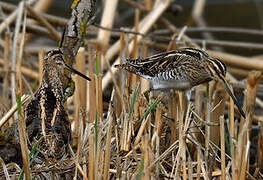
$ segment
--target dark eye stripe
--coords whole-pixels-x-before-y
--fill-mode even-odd
[[[221,61],[217,59],[212,60],[214,61],[224,76],[226,75],[226,65]]]

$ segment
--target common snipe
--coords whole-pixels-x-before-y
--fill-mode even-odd
[[[242,116],[245,118],[245,114],[243,111],[236,98],[230,89],[228,84],[225,79],[226,73],[226,66],[223,62],[218,59],[212,58],[205,52],[199,49],[189,48],[182,49],[166,52],[151,56],[144,59],[140,58],[136,59],[129,59],[123,64],[114,65],[117,68],[121,68],[138,75],[142,77],[151,81],[152,89],[154,90],[171,89],[186,90],[198,85],[204,83],[208,82],[212,80],[220,80],[224,85],[227,91],[237,106]]]
[[[59,159],[67,153],[68,146],[71,142],[71,133],[70,124],[67,113],[63,105],[66,99],[64,98],[66,90],[63,88],[62,79],[63,78],[62,74],[65,69],[67,69],[83,77],[88,80],[91,80],[84,75],[73,69],[64,62],[63,57],[63,53],[59,50],[54,50],[47,53],[47,55],[44,60],[43,75],[42,81],[40,87],[35,94],[34,97],[25,109],[25,114],[27,130],[28,137],[29,143],[31,146],[37,142],[42,136],[43,138],[38,147],[38,148],[42,155],[47,159]]]

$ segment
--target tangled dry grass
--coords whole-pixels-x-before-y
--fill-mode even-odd
[[[112,27],[118,0],[106,1],[104,12],[100,26],[107,27],[98,30],[91,26],[87,31],[88,38],[76,57],[76,69],[90,77],[93,81],[87,82],[79,77],[75,76],[75,95],[67,100],[67,106],[72,127],[73,143],[70,147],[70,157],[65,157],[58,161],[45,161],[37,156],[37,149],[31,150],[31,163],[26,165],[30,168],[30,174],[33,179],[167,179],[263,179],[263,151],[262,106],[262,84],[261,78],[262,62],[259,57],[249,58],[223,52],[213,51],[206,51],[212,56],[223,60],[228,66],[229,72],[227,76],[236,94],[243,94],[244,99],[243,108],[246,114],[246,119],[242,118],[221,84],[215,81],[195,87],[192,91],[187,93],[173,90],[167,93],[146,91],[150,88],[149,82],[134,75],[114,69],[113,64],[128,56],[135,57],[145,57],[153,54],[156,50],[161,51],[171,50],[183,47],[199,47],[185,34],[187,28],[178,29],[165,18],[161,16],[171,4],[171,1],[145,1],[146,7],[134,1],[120,0],[127,6],[135,8],[134,28],[129,30],[122,30],[106,29]],[[6,130],[17,120],[14,112],[28,102],[29,96],[22,96],[21,103],[16,104],[8,95],[12,88],[22,88],[25,95],[36,90],[37,86],[33,83],[41,81],[41,68],[43,61],[44,52],[41,48],[36,51],[24,48],[28,45],[19,42],[18,60],[13,64],[6,63],[12,58],[11,54],[12,50],[10,34],[6,33],[5,40],[0,41],[2,53],[0,63],[2,71],[0,75],[2,88],[1,93],[0,114],[1,118],[0,123],[2,130],[0,138],[1,168],[0,175],[2,179],[12,179],[23,178],[22,169],[25,165],[22,160],[10,159],[14,162],[4,162],[7,156],[19,158],[17,149],[21,146],[12,146],[12,138],[19,138],[15,131],[7,139]],[[44,18],[50,24],[41,26],[30,23],[23,25],[32,33],[41,33],[44,37],[51,32],[53,39],[58,40],[55,27],[64,26],[67,20],[48,15],[39,13],[34,15]],[[174,34],[164,34],[163,39],[169,39],[169,43],[163,44],[157,39],[158,30],[147,36],[141,35],[147,33],[156,22],[160,22]],[[7,12],[16,12],[16,7],[6,4],[0,5]],[[11,84],[10,76],[11,70],[15,70],[17,74],[15,84]],[[117,39],[114,44],[110,44],[110,35]],[[94,34],[99,37],[92,40]],[[32,12],[27,16],[32,19]],[[9,14],[11,28],[11,18],[12,14]],[[246,79],[246,81],[240,81],[236,79]],[[39,62],[34,61],[38,56]]]

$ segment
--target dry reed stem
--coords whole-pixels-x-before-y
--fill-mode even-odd
[[[79,76],[75,76],[75,85],[74,104],[74,119],[75,124],[73,132],[73,145],[76,145],[78,137],[79,131],[78,133],[79,125],[82,124],[84,129],[85,129],[85,113],[83,112],[86,112],[86,103],[87,95],[86,97],[87,87],[87,81]],[[76,69],[83,74],[86,74],[86,70],[85,53],[84,55],[85,49],[82,47],[81,47],[78,52],[77,56],[76,57]],[[80,122],[79,113],[80,111],[84,113],[83,114],[84,117],[82,118],[83,122],[81,124]]]
[[[94,168],[95,170],[95,148],[94,135],[93,133],[89,135],[89,150],[88,163],[89,161],[88,166],[88,178],[89,180],[93,180],[95,179],[95,175],[94,172],[95,174]],[[88,129],[91,130],[91,128]]]
[[[106,27],[108,28],[112,28],[116,11],[118,3],[118,0],[106,0],[105,3],[103,13],[101,20],[100,26]],[[104,53],[107,49],[109,43],[111,32],[112,31],[108,31],[101,29],[99,29],[98,36],[98,41],[101,46],[102,53],[103,51]]]
[[[183,179],[186,180],[187,176],[186,171],[186,149],[185,138],[184,138],[186,135],[184,130],[185,128],[183,121],[184,121],[184,115],[186,113],[184,108],[183,107],[183,96],[182,92],[178,92],[179,100],[179,105],[180,109],[177,114],[178,114],[178,122],[179,146],[180,148],[178,152],[179,155],[181,160],[182,162]],[[178,160],[177,161],[177,165],[179,165],[180,164]],[[178,166],[175,168],[179,170],[178,167]],[[186,119],[185,119],[186,122],[188,120]],[[177,107],[178,109],[178,106]]]
[[[209,155],[210,149],[209,142],[210,144],[211,135],[210,130],[210,126],[205,126],[205,157],[206,161],[205,162],[207,169],[209,169],[208,165],[209,166],[208,162],[210,158]],[[209,87],[210,82],[209,85],[207,82],[207,88],[208,92],[206,93],[208,93],[206,99],[206,115],[205,119],[207,123],[211,123],[211,111],[212,109],[211,104],[212,106],[211,101],[211,91]],[[202,166],[201,164],[201,168],[202,170]]]
[[[165,0],[167,1],[161,1],[156,8],[151,11],[145,18],[140,21],[139,26],[139,32],[141,33],[145,33],[149,31],[149,30],[156,21],[161,15],[169,6],[169,4],[172,2],[169,0]],[[120,46],[120,41],[118,41],[113,45],[110,47],[105,56],[106,59],[111,60],[114,55],[119,52]],[[103,78],[102,86],[103,84],[102,90],[105,90],[111,80],[111,75],[108,71]],[[118,71],[116,70],[118,69],[114,68],[114,64],[118,63],[120,60],[120,58],[117,58],[111,68],[113,73],[115,74]],[[134,41],[131,41],[129,44],[128,52],[130,53],[133,47]],[[138,38],[138,42],[140,42],[142,38],[141,36],[139,37]]]
[[[172,151],[177,147],[177,144],[179,144],[179,141],[176,141],[168,147],[165,151],[166,152],[164,152],[150,164],[148,168],[151,169],[156,163],[161,161],[162,160]]]
[[[200,155],[201,149],[199,145],[197,148],[197,180],[200,180],[201,166],[201,156]]]
[[[148,134],[147,134],[143,137],[142,144],[142,152],[143,150],[142,154],[143,160],[144,166],[143,164],[144,169],[143,170],[143,174],[141,178],[145,180],[150,180],[150,170],[148,168],[149,165],[151,160],[150,155],[151,152],[149,152],[150,148],[149,145],[149,141]]]
[[[16,67],[17,74],[17,78],[19,82],[20,96],[21,98],[23,94],[22,77],[21,69],[23,56],[25,40],[26,27],[27,15],[27,11],[24,12],[24,16],[23,21],[24,19],[23,26],[21,35],[21,39],[19,48],[18,59]]]
[[[11,65],[11,71],[12,69],[11,78],[11,96],[12,104],[14,105],[16,102],[16,74],[15,69],[16,71],[17,55],[17,51],[18,43],[20,28],[22,23],[22,19],[24,8],[24,6],[25,2],[23,1],[19,3],[18,11],[17,16],[14,33],[14,35],[12,47]],[[17,118],[17,116],[15,113],[15,118]]]
[[[136,33],[133,38],[133,43],[134,41],[131,54],[132,58],[134,58],[134,59],[138,57],[138,36]],[[139,81],[140,77],[136,75],[133,73],[129,73],[130,75],[130,84],[128,84],[128,86],[130,89],[134,89],[135,88],[138,81]],[[135,33],[136,32],[140,31],[139,30],[139,24],[140,12],[137,8],[135,11],[134,24]],[[129,78],[128,81],[129,83]]]
[[[19,136],[20,142],[22,157],[23,165],[24,173],[25,171],[25,176],[26,180],[29,180],[30,178],[30,167],[29,160],[28,147],[27,143],[26,128],[25,119],[21,116],[20,115],[18,120]]]
[[[262,73],[263,72],[257,71],[252,71],[248,76],[247,87],[247,91],[246,108],[246,113],[249,114],[250,117],[248,117],[249,122],[248,126],[249,130],[252,126],[252,121],[255,109],[256,94],[259,83],[259,79]]]
[[[89,61],[88,66],[88,70],[89,74],[88,75],[91,79],[91,80],[88,85],[90,87],[88,88],[87,89],[87,111],[89,111],[89,119],[88,121],[89,123],[94,122],[96,114],[96,108],[95,104],[96,100],[95,80],[94,69],[93,71],[94,59],[94,52],[93,54],[92,49],[89,45],[88,48],[88,57]]]
[[[177,128],[178,128],[179,116],[179,105],[178,98],[177,94],[173,91],[169,93],[170,97],[168,100],[168,113],[170,114],[168,114],[174,121],[175,122],[171,122],[171,141],[173,142],[177,140],[178,140],[178,133],[179,135]]]
[[[120,136],[120,150],[128,151],[129,149],[126,144],[127,144],[127,140],[128,142],[127,137],[128,135],[127,134],[128,130],[129,116],[127,113],[123,115],[123,118],[121,123],[122,125],[122,132]]]
[[[212,101],[213,108],[211,116],[211,123],[218,124],[220,124],[220,116],[224,115],[225,106],[226,96],[227,95],[225,90],[222,84],[220,83],[216,83],[216,87],[217,87],[213,94],[213,103]],[[218,136],[220,133],[220,127],[218,126],[211,126],[210,129],[210,137],[211,137],[210,141],[212,141],[215,145],[219,146],[219,140]]]
[[[135,145],[139,144],[140,141],[142,137],[143,133],[150,118],[150,115],[148,115],[147,118],[145,118],[141,124],[141,125],[138,131],[137,135],[135,139],[134,144]]]
[[[144,4],[145,8],[149,11],[152,9],[152,0],[144,0]]]
[[[74,180],[77,180],[78,170],[79,169],[80,169],[80,171],[83,177],[85,177],[86,176],[84,172],[82,171],[81,171],[82,169],[79,164],[80,160],[80,156],[82,147],[83,133],[83,118],[85,118],[85,110],[84,113],[80,113],[80,115],[79,119],[80,119],[79,123],[77,127],[75,125],[75,128],[78,128],[77,135],[77,148],[75,164],[76,164],[75,171]],[[76,118],[75,121],[76,123]]]
[[[13,105],[7,113],[1,118],[0,123],[0,128],[10,119],[17,110],[17,104],[16,104],[14,105]],[[30,100],[32,98],[28,95],[23,95],[21,98],[21,106],[22,106]]]
[[[236,168],[235,163],[236,165],[235,152],[234,154],[235,150],[234,142],[233,141],[236,136],[235,132],[235,128],[234,113],[234,103],[233,99],[229,96],[230,101],[229,110],[229,138],[230,146],[231,158],[232,158],[231,162],[233,163],[231,163],[232,167],[231,165],[232,171],[232,179],[236,180]],[[230,84],[230,88],[233,93],[233,89],[231,85]]]
[[[37,17],[35,18],[39,20],[38,21],[46,27],[50,32],[54,39],[58,42],[60,41],[61,37],[60,38],[60,33],[56,31],[56,30],[45,18],[38,14],[39,13],[35,11],[31,6],[26,4],[25,6],[29,12],[30,13],[35,17]]]
[[[9,61],[10,45],[10,33],[6,33],[5,35],[5,39],[4,56],[4,70],[5,74],[3,80],[3,85],[2,100],[4,104],[4,102],[7,103],[8,101],[8,89],[9,85],[7,84],[9,84],[8,77],[9,71],[8,73],[9,65]],[[13,123],[11,122],[8,124],[10,125]]]
[[[108,124],[106,136],[106,138],[105,155],[104,160],[103,175],[103,179],[106,180],[109,178],[109,171],[111,159],[111,144],[112,132],[113,114],[112,104],[109,105],[107,120]],[[114,101],[113,100],[115,93],[114,89],[113,89],[111,98],[110,103]]]
[[[85,180],[88,180],[88,178],[85,173],[84,171],[79,164],[76,164],[77,168],[78,169]]]
[[[226,164],[225,157],[225,135],[224,120],[223,116],[220,116],[220,135],[221,139],[220,137],[221,147],[221,169],[222,173],[221,178],[222,180],[226,180],[226,175],[225,162]]]
[[[45,51],[44,50],[40,50],[38,54],[38,63],[39,61],[38,65],[39,65],[38,69],[39,73],[39,87],[42,81],[43,71],[43,67],[45,55]]]
[[[239,141],[243,141],[243,148],[239,150],[242,152],[238,155],[240,156],[239,159],[240,161],[242,158],[240,171],[239,178],[241,179],[245,178],[246,172],[246,168],[248,167],[249,159],[246,158],[250,158],[248,156],[248,150],[250,142],[250,130],[252,126],[252,121],[255,109],[256,93],[261,73],[260,71],[251,71],[253,72],[249,73],[247,84],[247,90],[246,97],[245,106],[247,117],[246,121],[243,117],[241,120],[240,127],[241,131],[245,130],[245,125],[243,124],[247,124],[246,131],[246,135],[245,133],[242,139],[239,138]],[[246,153],[245,151],[246,149]]]

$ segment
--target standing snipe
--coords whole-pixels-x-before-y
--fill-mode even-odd
[[[245,114],[242,109],[237,100],[231,91],[227,82],[225,79],[226,71],[226,66],[223,62],[218,59],[211,58],[207,53],[199,49],[189,48],[186,48],[162,53],[143,59],[128,59],[127,62],[123,64],[115,65],[116,68],[121,68],[136,74],[142,77],[151,81],[152,89],[156,90],[161,89],[170,89],[172,88],[180,90],[186,90],[203,83],[208,82],[212,80],[220,80],[224,85],[227,91],[237,106],[242,116],[245,118]]]
[[[66,91],[63,87],[62,80],[63,76],[62,74],[65,69],[67,69],[83,77],[88,80],[90,80],[89,78],[77,71],[73,69],[64,62],[63,57],[63,53],[59,50],[54,50],[47,53],[47,55],[44,60],[44,65],[42,82],[40,87],[29,104],[27,106],[25,110],[25,114],[27,130],[28,138],[31,148],[42,136],[43,138],[38,147],[37,147],[43,156],[47,159],[60,159],[67,152],[68,146],[71,141],[71,132],[69,119],[67,114],[63,105],[65,101],[65,95]]]

